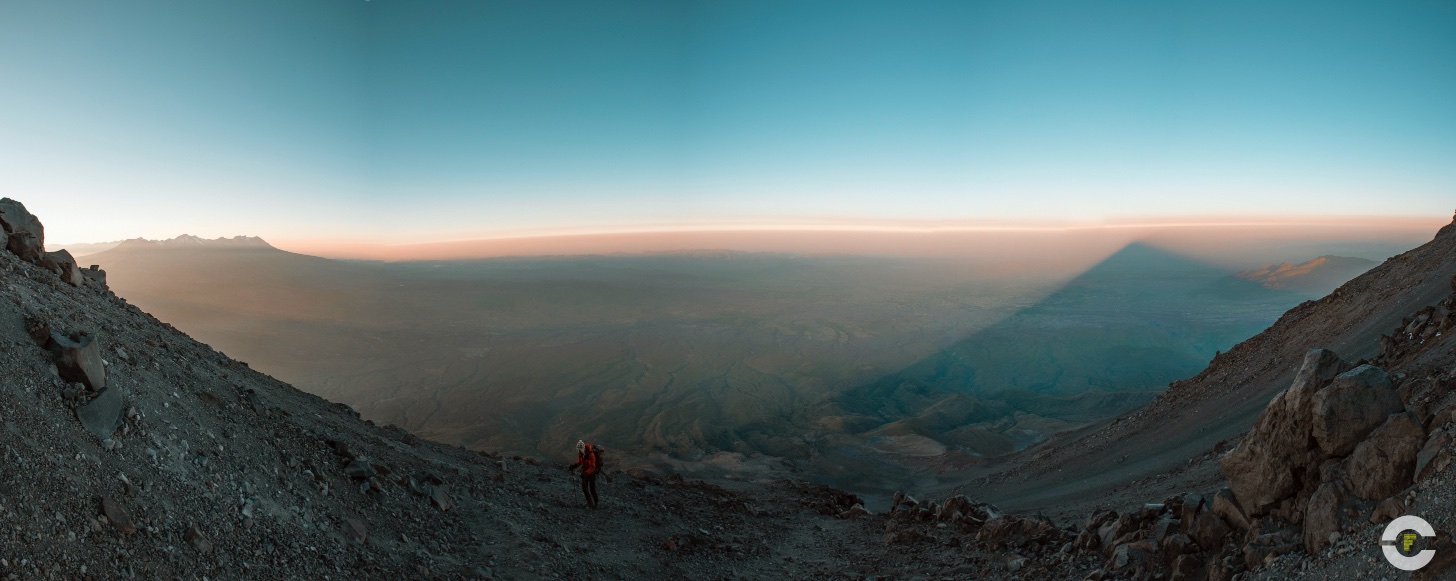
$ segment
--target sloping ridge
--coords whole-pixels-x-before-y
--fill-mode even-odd
[[[51,267],[0,247],[0,532],[0,579],[246,578],[251,579],[446,579],[723,578],[727,558],[735,574],[755,578],[821,578],[842,573],[844,552],[878,551],[887,557],[863,575],[893,574],[914,559],[887,552],[880,523],[835,517],[858,502],[855,497],[826,487],[791,481],[712,484],[656,474],[615,470],[608,450],[599,512],[586,509],[574,476],[562,470],[572,459],[571,442],[562,442],[562,455],[548,460],[503,456],[424,441],[393,427],[376,427],[345,406],[325,401],[248,368],[130,305],[95,277],[72,283]],[[16,216],[31,217],[18,202],[0,199],[2,233],[32,256],[42,237],[18,230]]]
[[[971,482],[955,489],[1012,509],[1042,510],[1049,514],[1081,514],[1094,505],[1160,498],[1177,491],[1205,489],[1221,479],[1213,449],[1247,431],[1275,394],[1288,386],[1307,351],[1314,346],[1330,349],[1352,361],[1376,356],[1382,335],[1420,308],[1438,303],[1452,292],[1452,279],[1456,272],[1456,223],[1443,227],[1430,242],[1390,259],[1318,300],[1305,302],[1285,314],[1274,325],[1215,358],[1205,370],[1189,380],[1176,382],[1144,407],[1123,416],[1051,438],[1044,443],[967,474]]]

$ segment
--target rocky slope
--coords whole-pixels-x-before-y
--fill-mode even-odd
[[[974,483],[955,490],[1017,509],[1037,509],[1071,518],[1113,498],[1130,503],[1139,499],[1216,486],[1221,480],[1216,457],[1249,428],[1275,395],[1289,386],[1310,348],[1326,348],[1351,361],[1374,358],[1380,351],[1381,337],[1420,309],[1439,303],[1451,294],[1450,278],[1456,274],[1456,225],[1447,225],[1428,243],[1388,260],[1322,298],[1299,304],[1266,330],[1214,358],[1206,370],[1189,379],[1175,382],[1147,406],[1113,419],[1062,434],[1033,449],[977,468],[965,474]]]
[[[603,482],[603,508],[589,513],[563,458],[546,461],[473,452],[417,439],[404,431],[363,422],[349,409],[293,389],[217,352],[129,305],[106,289],[101,279],[64,280],[42,251],[40,225],[22,231],[22,206],[6,199],[2,222],[13,251],[0,253],[0,443],[0,578],[55,579],[180,578],[320,579],[335,578],[630,578],[837,577],[854,566],[856,546],[883,547],[876,523],[836,518],[856,500],[836,491],[795,482],[715,484],[610,471],[612,482]],[[915,566],[912,557],[882,552],[886,568]]]
[[[43,253],[41,223],[8,198],[0,203],[7,250],[0,254],[0,454],[0,577],[11,579],[216,578],[443,578],[561,579],[686,578],[1100,579],[1359,578],[1394,576],[1374,541],[1385,519],[1400,513],[1421,513],[1441,532],[1437,559],[1419,578],[1452,574],[1451,470],[1456,354],[1452,270],[1456,270],[1456,225],[1445,228],[1432,243],[1390,261],[1320,301],[1297,308],[1268,331],[1219,357],[1207,371],[1118,422],[1069,434],[995,467],[964,495],[941,494],[938,501],[897,495],[888,514],[873,514],[844,492],[794,481],[704,481],[609,469],[600,511],[584,509],[564,457],[546,460],[501,456],[442,445],[359,419],[356,413],[259,374],[129,305],[107,289],[103,272],[86,273],[63,255]],[[1154,453],[1143,460],[1113,460],[1139,449]],[[1234,440],[1214,446],[1204,440],[1224,433]]]
[[[730,472],[802,476],[864,495],[880,509],[899,488],[921,488],[949,469],[1026,447],[1048,435],[1135,409],[1157,395],[1159,385],[1200,372],[1212,355],[1263,329],[1303,298],[1230,277],[1225,269],[1145,244],[1135,244],[1044,283],[955,262],[878,258],[705,253],[384,264],[322,259],[273,249],[132,242],[86,259],[109,270],[109,284],[120,296],[219,350],[314,394],[348,404],[376,423],[393,423],[436,441],[526,455],[550,454],[584,434],[613,448],[615,459],[714,478]]]

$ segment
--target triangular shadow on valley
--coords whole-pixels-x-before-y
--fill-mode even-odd
[[[1264,329],[1302,298],[1230,276],[1226,270],[1142,242],[1134,242],[1078,275],[1040,301],[917,362],[841,394],[821,415],[841,415],[863,435],[920,435],[982,455],[997,455],[1019,449],[1067,426],[1115,415],[1145,403],[1171,381],[1198,374],[1214,354]]]

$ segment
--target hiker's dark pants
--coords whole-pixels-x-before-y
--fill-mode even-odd
[[[582,473],[581,480],[582,489],[588,505],[594,507],[599,503],[596,486],[596,474],[588,474]]]

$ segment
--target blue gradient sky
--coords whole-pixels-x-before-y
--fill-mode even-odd
[[[985,2],[468,2],[383,0],[91,2],[0,0],[0,194],[21,199],[46,221],[51,242],[95,241],[140,236],[257,234],[282,240],[403,243],[556,232],[812,224],[1089,222],[1212,216],[1449,215],[1456,192],[1456,5],[1450,2],[1353,3]]]

